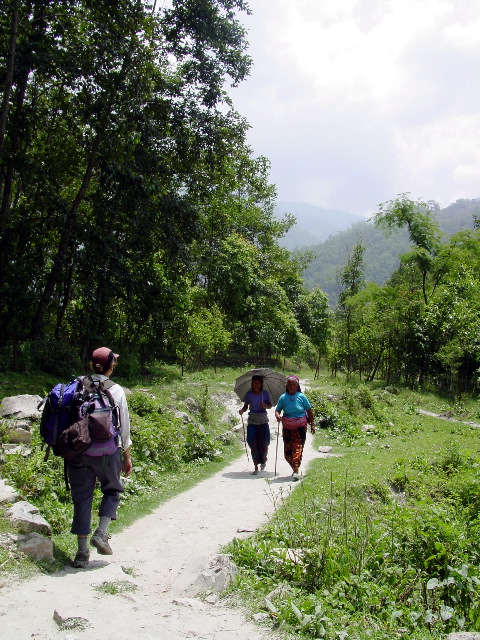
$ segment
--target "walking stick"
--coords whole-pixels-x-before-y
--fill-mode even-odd
[[[277,472],[277,468],[278,448],[279,433],[280,427],[280,421],[277,421],[277,430],[276,447],[275,464],[275,468],[274,475],[276,478]]]
[[[243,433],[244,443],[245,449],[247,457],[247,461],[249,462],[249,456],[247,446],[245,431],[245,427],[243,417],[243,415],[241,416],[242,420]]]

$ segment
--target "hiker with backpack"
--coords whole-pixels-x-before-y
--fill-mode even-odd
[[[103,495],[99,509],[99,524],[90,540],[90,545],[96,548],[99,554],[109,555],[113,553],[109,543],[108,527],[111,521],[116,519],[116,514],[123,488],[121,472],[128,478],[132,470],[132,464],[130,456],[130,421],[125,392],[121,386],[111,381],[110,377],[116,365],[117,354],[107,347],[102,347],[95,350],[92,355],[93,374],[84,378],[83,383],[86,389],[92,389],[87,411],[98,411],[98,405],[102,403],[111,414],[113,409],[102,397],[113,399],[114,404],[113,408],[118,416],[118,427],[105,441],[96,441],[92,433],[91,443],[87,449],[70,459],[66,458],[66,470],[71,489],[74,510],[71,533],[78,535],[78,550],[72,564],[76,568],[86,568],[90,558],[88,543],[88,537],[91,532],[91,510],[97,478]],[[95,405],[93,399],[99,397],[102,402]]]

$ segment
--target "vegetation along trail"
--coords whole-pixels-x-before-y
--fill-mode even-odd
[[[92,549],[90,564],[87,569],[79,570],[68,567],[57,573],[42,576],[0,590],[0,621],[3,637],[12,640],[31,638],[50,640],[61,638],[84,640],[123,640],[127,638],[170,640],[197,638],[208,640],[273,640],[273,636],[248,621],[244,613],[224,606],[221,601],[210,604],[196,594],[191,586],[221,547],[236,537],[244,537],[264,523],[274,508],[274,496],[293,487],[290,468],[283,458],[281,437],[278,444],[277,476],[274,475],[276,435],[276,423],[272,409],[269,413],[272,435],[267,468],[257,476],[252,475],[253,465],[245,455],[215,475],[166,503],[122,532],[112,536],[113,556],[100,556]],[[303,472],[315,454],[309,433],[304,452]]]

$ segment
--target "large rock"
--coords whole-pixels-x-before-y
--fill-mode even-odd
[[[205,592],[209,591],[218,593],[226,589],[237,572],[237,567],[230,559],[228,555],[224,554],[220,554],[210,560],[207,566],[196,580],[193,586],[193,591],[197,593]]]
[[[19,496],[15,489],[9,485],[5,483],[5,481],[0,477],[0,504],[7,503],[13,503],[19,500]]]
[[[23,533],[37,532],[38,533],[47,535],[51,535],[51,527],[47,521],[40,515],[38,508],[31,504],[25,501],[19,501],[7,510],[7,516],[16,528]]]
[[[32,425],[24,420],[19,421],[15,420],[4,420],[7,430],[8,439],[11,444],[18,445],[27,445],[31,443],[32,435]]]
[[[7,435],[10,443],[30,444],[31,440],[32,421],[38,420],[41,416],[41,411],[38,410],[38,405],[42,400],[39,396],[26,394],[24,395],[13,396],[4,398],[0,406],[0,416],[7,428]]]
[[[38,419],[41,415],[41,411],[38,410],[38,405],[42,399],[39,395],[31,395],[25,394],[3,398],[0,408],[0,417],[18,420],[27,419]]]

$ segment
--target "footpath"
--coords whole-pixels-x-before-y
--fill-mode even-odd
[[[191,489],[172,499],[122,532],[111,537],[114,556],[100,556],[92,549],[88,569],[65,567],[62,571],[0,588],[0,635],[7,640],[123,640],[134,638],[140,640],[276,640],[275,635],[249,620],[248,612],[228,608],[220,602],[209,603],[192,594],[191,586],[221,547],[236,537],[243,538],[264,524],[274,509],[275,498],[281,492],[285,494],[301,484],[292,482],[290,468],[283,458],[283,444],[280,436],[278,447],[277,476],[274,471],[277,426],[272,409],[269,414],[272,437],[266,470],[256,476],[252,475],[253,466],[245,454],[229,466]],[[307,438],[301,470],[304,474],[309,461],[316,456],[310,432]],[[98,587],[104,583],[123,584],[133,589],[113,595],[99,591]],[[61,626],[62,620],[71,623],[71,630]]]

